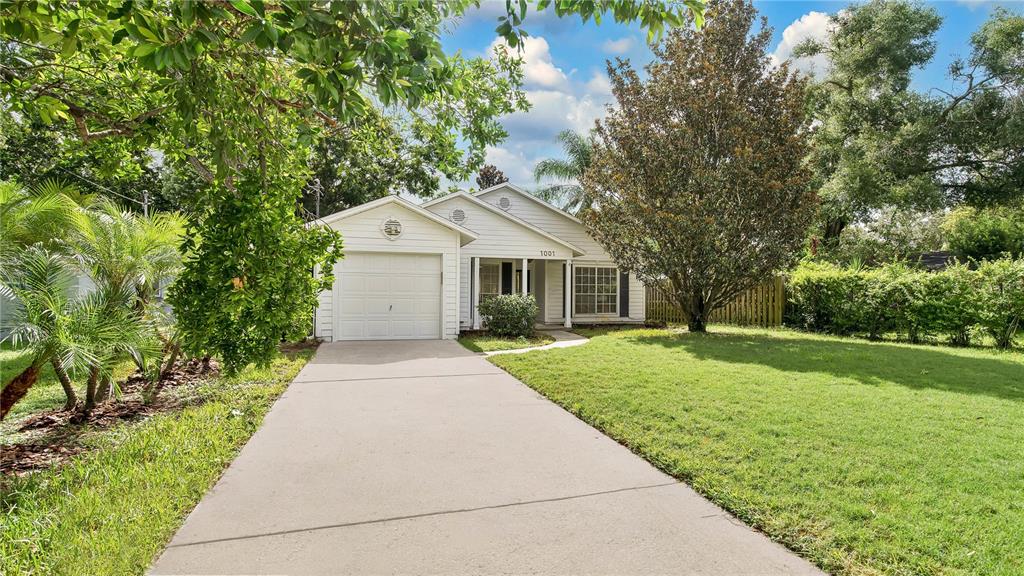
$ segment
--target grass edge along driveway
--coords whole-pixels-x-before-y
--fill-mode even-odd
[[[125,424],[96,435],[94,449],[58,467],[19,478],[3,478],[0,499],[0,574],[142,574],[185,519],[260,425],[267,410],[314,353],[310,348],[280,356],[266,369],[250,367],[232,378],[216,377],[200,387],[201,402],[178,411],[158,414],[138,423]]]
[[[651,329],[598,332],[587,346],[492,357],[492,362],[750,524],[829,571],[841,574],[1024,574],[1024,455],[1024,353],[869,342],[786,331],[714,326],[707,336]]]

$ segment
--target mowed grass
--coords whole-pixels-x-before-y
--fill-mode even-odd
[[[532,338],[504,338],[482,333],[462,336],[458,339],[459,343],[468,349],[475,352],[486,352],[517,349],[546,345],[556,341],[552,336],[538,331]]]
[[[0,574],[122,575],[143,573],[189,513],[260,424],[268,408],[314,352],[303,350],[276,359],[268,369],[249,368],[233,378],[216,378],[200,386],[198,403],[178,412],[157,414],[142,422],[126,424],[90,435],[87,441],[94,443],[94,449],[55,469],[34,473],[22,478],[3,478],[0,499]]]
[[[628,330],[596,334],[586,346],[492,357],[493,362],[741,518],[831,572],[842,574],[1024,574],[1024,353],[880,343],[791,332],[712,326],[708,335],[655,330]]]

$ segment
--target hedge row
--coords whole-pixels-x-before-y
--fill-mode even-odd
[[[940,272],[923,272],[899,264],[873,269],[846,269],[827,264],[804,264],[791,275],[787,288],[787,324],[809,330],[842,335],[857,334],[875,338],[894,333],[915,342],[944,335],[954,345],[968,345],[975,334],[989,334],[1000,348],[1009,348],[1024,318],[1024,259],[1004,258],[982,262],[974,269],[962,264],[951,266]]]

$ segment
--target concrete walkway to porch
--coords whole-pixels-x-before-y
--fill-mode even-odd
[[[482,354],[488,356],[503,354],[516,354],[540,350],[570,347],[584,344],[590,340],[581,335],[563,330],[543,330],[543,332],[555,338],[555,342],[544,345],[518,349],[489,351]]]

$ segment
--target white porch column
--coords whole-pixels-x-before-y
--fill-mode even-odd
[[[571,260],[565,260],[566,274],[563,288],[564,296],[564,305],[563,309],[564,317],[564,327],[571,328],[572,326],[571,312],[572,308],[572,295],[573,291],[574,277]]]
[[[528,259],[524,258],[522,261],[522,294],[527,296],[528,292]]]
[[[472,257],[472,283],[471,306],[472,326],[475,331],[481,329],[481,321],[479,315],[478,307],[480,298],[480,257]]]

